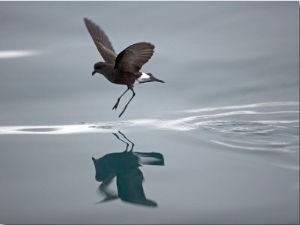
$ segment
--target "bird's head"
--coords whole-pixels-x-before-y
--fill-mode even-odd
[[[108,64],[104,62],[99,62],[94,65],[94,69],[92,73],[93,76],[95,73],[105,74],[105,73],[109,68]]]

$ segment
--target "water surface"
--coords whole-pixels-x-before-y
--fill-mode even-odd
[[[72,2],[0,2],[1,39],[0,46],[0,186],[0,223],[243,223],[299,223],[299,3],[293,2]],[[137,41],[148,41],[156,45],[154,56],[143,68],[143,72],[150,72],[167,83],[149,83],[134,87],[137,94],[122,117],[117,118],[131,94],[124,96],[117,110],[111,110],[118,97],[126,90],[125,86],[111,84],[101,76],[91,76],[94,62],[102,60],[83,23],[83,17],[88,17],[101,26],[108,34],[117,53]],[[120,161],[100,166],[110,175],[119,172],[99,188],[100,182],[95,180],[95,167],[91,157],[97,159],[106,156],[122,156]],[[133,167],[129,167],[122,155],[128,143],[134,143],[133,153],[138,153],[142,156],[163,156],[163,165],[155,166],[152,161],[138,161],[129,154]],[[118,191],[126,190],[127,197],[136,198],[128,188],[133,188],[144,197],[143,204],[130,203]],[[120,130],[126,138],[124,143],[115,136]]]

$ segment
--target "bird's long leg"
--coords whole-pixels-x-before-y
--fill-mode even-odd
[[[133,94],[129,101],[128,102],[125,106],[123,110],[120,114],[119,116],[120,118],[125,111],[127,107],[133,98],[134,98],[135,94],[134,89],[133,91],[132,87],[129,87],[129,88],[132,92]]]
[[[117,99],[117,101],[112,109],[115,110],[113,109],[117,109],[119,102],[121,98],[130,88],[128,87],[126,91]]]

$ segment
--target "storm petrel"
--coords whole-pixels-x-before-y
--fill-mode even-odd
[[[98,50],[103,58],[105,62],[98,62],[94,64],[94,69],[92,75],[99,73],[105,76],[107,80],[111,82],[116,84],[127,85],[127,89],[117,100],[115,104],[112,109],[117,109],[119,102],[121,98],[128,90],[132,90],[132,96],[125,106],[119,117],[124,113],[127,107],[135,95],[133,88],[134,84],[150,82],[155,81],[163,83],[165,82],[156,78],[150,73],[146,73],[140,72],[141,67],[146,63],[147,63],[152,56],[154,52],[154,45],[150,43],[145,42],[141,42],[131,45],[118,54],[116,54],[108,37],[102,29],[88,18],[84,18],[85,24]]]

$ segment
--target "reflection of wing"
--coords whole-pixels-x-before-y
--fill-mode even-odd
[[[146,198],[143,188],[142,183],[144,179],[142,172],[138,168],[134,168],[130,170],[129,170],[119,173],[117,173],[117,185],[119,198],[124,201],[137,204],[148,206],[157,206],[156,202],[153,201]]]
[[[90,20],[88,18],[84,18],[84,21],[87,28],[98,50],[105,61],[106,62],[110,64],[115,64],[116,54],[109,39],[103,30],[98,26]]]
[[[138,73],[141,68],[152,56],[154,52],[154,45],[153,45],[149,43],[141,42],[132,45],[128,47],[119,54],[118,55],[115,61],[115,68],[116,68],[122,71],[129,72],[133,74]]]
[[[112,181],[115,176],[110,176],[112,177],[109,177],[103,181],[101,185],[99,186],[98,191],[100,194],[104,194],[105,196],[105,198],[98,203],[100,203],[109,201],[113,200],[118,199],[118,195],[112,191],[110,190],[109,189],[109,185],[110,185]]]
[[[164,164],[164,158],[162,154],[161,153],[153,152],[148,153],[146,152],[135,152],[133,153],[139,157],[139,162],[143,165],[159,165],[163,166]]]

